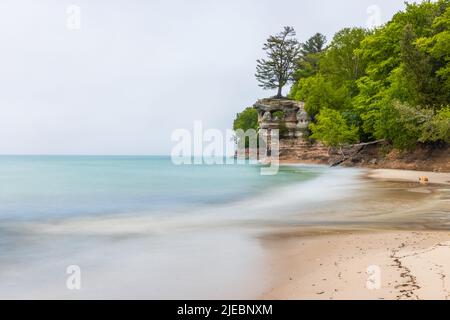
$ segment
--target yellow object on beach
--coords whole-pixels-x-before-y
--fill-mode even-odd
[[[422,184],[428,184],[429,180],[429,178],[425,176],[423,176],[419,178],[419,182]]]

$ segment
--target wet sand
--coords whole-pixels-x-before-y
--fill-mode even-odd
[[[450,189],[449,185],[435,184],[435,176],[429,175],[432,183],[425,185],[417,183],[419,173],[408,173],[410,178],[390,182],[392,177],[371,179],[369,170],[341,168],[327,169],[296,166],[284,169],[287,178],[298,172],[298,179],[317,171],[321,173],[302,183],[283,184],[257,196],[217,206],[196,207],[182,215],[159,215],[131,213],[108,215],[76,215],[70,218],[2,221],[2,243],[7,244],[0,270],[0,297],[6,299],[264,299],[449,299]],[[82,290],[67,290],[66,267],[77,264],[82,270]]]
[[[389,300],[408,299],[429,299],[450,300],[450,232],[447,221],[442,221],[442,229],[437,222],[432,228],[427,225],[416,225],[409,230],[395,224],[390,228],[385,225],[378,230],[376,224],[356,227],[301,227],[285,232],[267,234],[261,238],[269,254],[268,269],[270,276],[268,288],[260,298],[265,299],[355,299],[360,300],[385,299]],[[440,183],[437,190],[441,187],[448,189],[445,185],[450,179],[450,174],[394,170],[373,170],[368,172],[368,177],[388,181],[417,181],[420,176],[430,177],[430,183]],[[437,201],[447,220],[450,209],[449,198],[433,196],[432,201]],[[427,205],[421,214],[426,215],[430,207]]]
[[[368,177],[375,179],[390,181],[404,181],[419,182],[419,177],[427,177],[430,184],[435,184],[450,185],[450,173],[427,172],[425,171],[401,170],[389,169],[375,169],[368,172]]]
[[[445,300],[450,299],[450,232],[404,231],[373,231],[369,232],[359,231],[353,232],[348,231],[334,234],[318,234],[314,236],[283,235],[278,238],[267,239],[267,246],[272,258],[269,264],[269,270],[275,275],[268,289],[260,298],[267,299],[364,299],[441,299]]]

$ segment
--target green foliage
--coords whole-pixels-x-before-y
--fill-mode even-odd
[[[288,130],[284,120],[285,120],[285,115],[283,111],[276,111],[278,112],[274,112],[272,115],[275,120],[276,118],[278,123],[279,135],[281,136],[285,136],[288,132]]]
[[[411,24],[407,24],[404,29],[402,38],[400,41],[400,49],[402,62],[401,66],[404,78],[411,87],[411,93],[409,99],[404,99],[412,103],[423,105],[434,105],[439,98],[438,92],[440,84],[438,78],[433,76],[433,68],[430,56],[421,51],[415,44],[417,37]],[[391,85],[395,85],[395,82],[391,82]]]
[[[304,43],[301,44],[301,49],[300,51],[302,58],[306,58],[308,55],[312,54],[316,54],[322,52],[325,48],[326,41],[326,37],[319,33],[317,33],[314,35]]]
[[[406,9],[398,13],[385,25],[376,29],[346,28],[336,33],[329,45],[325,48],[326,38],[318,33],[301,45],[294,39],[295,31],[288,27],[279,35],[270,37],[264,48],[268,54],[268,60],[258,60],[257,77],[262,87],[268,89],[278,88],[279,97],[282,87],[292,79],[295,81],[290,90],[290,98],[304,101],[306,111],[314,118],[311,125],[312,137],[332,146],[340,146],[358,141],[372,141],[376,139],[384,139],[391,142],[393,147],[401,149],[413,148],[417,143],[450,143],[450,0],[424,1],[417,3],[406,4]],[[235,120],[235,128],[257,128],[257,111],[247,109]]]
[[[312,133],[311,138],[322,141],[325,145],[335,147],[340,147],[358,142],[358,128],[354,126],[349,126],[341,113],[335,110],[324,108],[317,117],[317,122],[309,125]]]
[[[282,89],[288,82],[292,81],[295,68],[300,52],[300,47],[298,41],[294,38],[296,34],[292,27],[285,27],[281,33],[277,35],[269,37],[263,47],[266,52],[268,59],[261,59],[257,60],[257,70],[255,75],[260,87],[264,89],[278,89],[276,97],[281,99],[282,95]]]
[[[329,47],[326,51],[319,63],[320,65],[320,72],[336,85],[346,86],[349,90],[352,96],[357,93],[356,90],[355,81],[365,74],[365,60],[359,56],[357,51],[360,47],[362,41],[368,33],[366,30],[359,28],[346,28],[336,33]]]
[[[326,41],[326,37],[319,33],[317,33],[309,39],[304,43],[300,44],[300,59],[299,57],[297,68],[294,74],[294,78],[296,81],[303,78],[315,75],[319,69],[319,62],[321,55],[325,48]]]
[[[419,141],[424,142],[430,141],[433,142],[442,141],[450,144],[450,107],[445,107],[437,112],[433,117],[433,118],[426,122],[422,124],[421,136]]]
[[[344,110],[350,102],[346,87],[335,87],[331,82],[326,80],[320,73],[319,75],[299,80],[299,87],[294,98],[298,100],[303,100],[305,103],[305,109],[310,116],[314,117],[319,113],[321,109],[326,108],[331,109]]]
[[[246,133],[245,138],[245,148],[249,148],[250,144],[250,139],[256,139],[253,141],[257,141],[257,132],[259,128],[258,121],[258,115],[257,110],[251,107],[247,107],[243,112],[237,114],[236,118],[233,124],[233,131],[242,130]],[[238,143],[243,143],[243,141],[238,141]]]
[[[375,124],[375,136],[378,138],[386,138],[393,142],[394,147],[401,149],[410,149],[414,147],[417,142],[438,142],[436,141],[450,142],[450,108],[446,107],[436,112],[431,108],[413,107],[395,100],[392,105],[385,106],[381,110],[379,119]]]
[[[237,114],[236,118],[233,125],[233,130],[237,130],[242,129],[240,130],[246,131],[251,129],[258,130],[258,115],[257,110],[251,107],[247,107],[243,112]]]
[[[435,67],[434,71],[438,81],[442,86],[442,102],[450,100],[450,7],[449,5],[442,15],[435,18],[432,24],[432,35],[417,39],[415,43],[417,46],[424,54],[428,55],[431,62]]]
[[[410,149],[414,147],[420,136],[420,125],[429,118],[430,115],[421,113],[418,109],[400,103],[397,101],[390,105],[385,105],[380,108],[378,116],[374,125],[374,134],[376,138],[388,138],[393,143],[394,147],[401,149]]]
[[[318,54],[312,53],[313,62],[299,64],[295,82],[291,89],[290,97],[305,102],[305,108],[313,117],[317,116],[315,127],[319,122],[319,116],[324,123],[323,110],[327,110],[324,114],[330,114],[330,110],[341,117],[349,128],[357,127],[361,141],[371,141],[377,139],[387,139],[397,148],[406,149],[414,147],[417,142],[429,143],[440,142],[449,142],[450,70],[450,0],[426,1],[419,3],[406,4],[406,9],[398,13],[384,26],[371,31],[358,28],[346,28],[336,33],[329,46]],[[307,48],[314,48],[311,41]],[[325,134],[319,133],[315,137],[321,137]]]
[[[321,53],[317,53],[312,53],[299,59],[298,63],[297,68],[293,75],[295,81],[298,81],[300,79],[305,78],[316,75],[318,73],[319,69],[319,62],[321,57]],[[295,95],[295,89],[291,89],[290,95]],[[295,88],[296,83],[295,82],[293,88]]]
[[[317,71],[311,72],[312,75],[308,75],[307,68],[302,69],[302,72],[298,73],[299,79],[292,87],[290,96],[295,99],[305,101],[305,107],[307,112],[314,117],[323,108],[329,108],[343,111],[351,109],[351,97],[357,93],[356,81],[363,73],[365,63],[357,56],[356,51],[359,47],[361,41],[367,33],[365,30],[358,28],[351,29],[347,28],[337,33],[328,48],[314,58],[318,58],[317,67]]]

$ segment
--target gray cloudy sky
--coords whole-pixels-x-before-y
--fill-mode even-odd
[[[260,91],[254,78],[256,59],[262,55],[261,47],[268,35],[279,32],[284,25],[294,26],[301,42],[318,31],[330,38],[339,29],[349,26],[365,26],[370,15],[368,8],[377,4],[382,22],[389,20],[393,14],[404,7],[403,0],[276,0],[201,0],[197,1],[165,0],[108,0],[71,1],[1,0],[0,8],[0,154],[169,154],[172,144],[170,140],[171,132],[178,128],[192,129],[194,120],[202,120],[204,127],[225,129],[230,127],[235,114],[259,98],[274,93]],[[81,30],[72,30],[66,25],[75,22],[66,11],[70,5],[77,5],[81,10]]]

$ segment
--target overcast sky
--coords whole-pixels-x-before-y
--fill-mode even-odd
[[[195,120],[201,120],[206,128],[229,129],[236,113],[249,106],[258,98],[275,94],[258,88],[255,78],[255,60],[263,55],[262,46],[267,36],[278,32],[286,25],[293,25],[301,42],[317,32],[323,33],[330,39],[335,32],[344,27],[353,26],[365,27],[368,21],[377,21],[378,13],[382,23],[389,20],[394,13],[404,8],[403,0],[219,0],[184,1],[178,0],[105,0],[73,1],[1,0],[0,6],[0,154],[169,154],[173,144],[170,140],[172,131],[179,128],[191,129]]]

